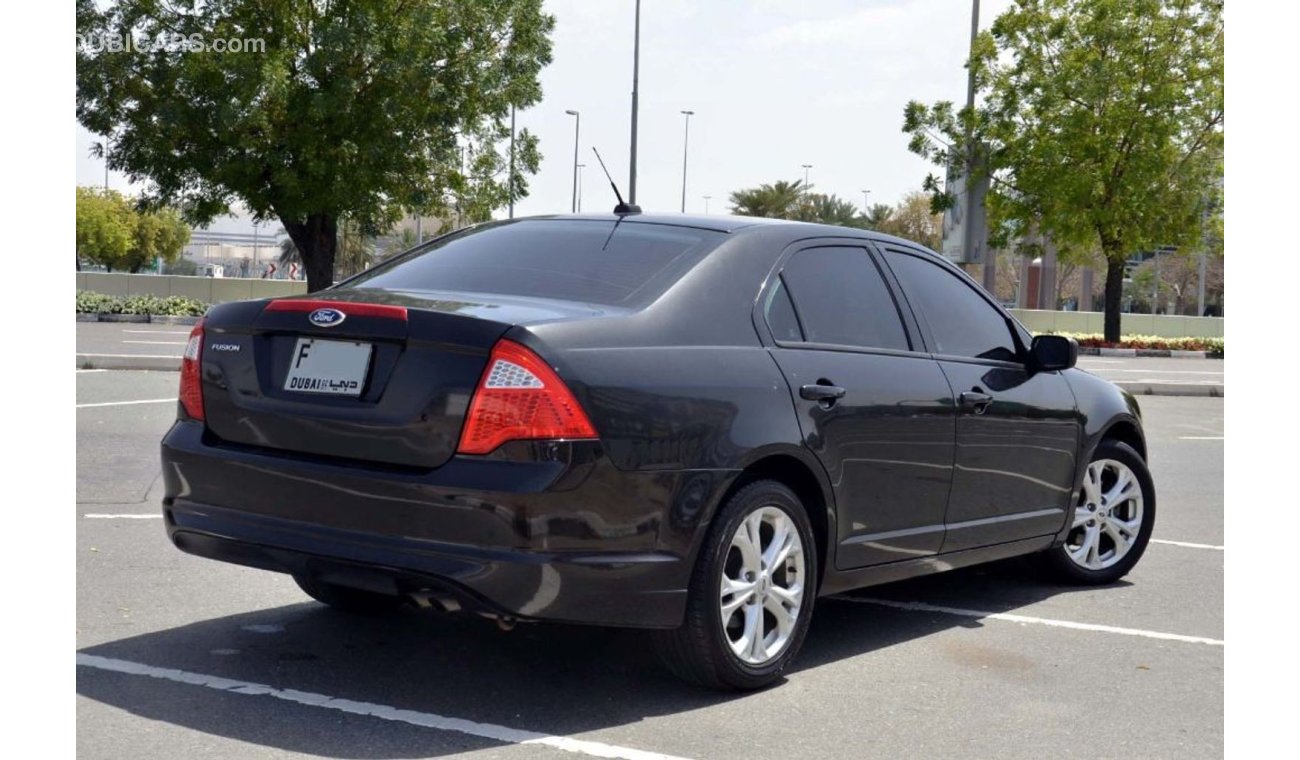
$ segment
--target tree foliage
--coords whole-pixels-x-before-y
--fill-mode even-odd
[[[276,217],[300,249],[312,291],[330,285],[341,218],[368,230],[384,230],[407,212],[439,214],[454,206],[463,219],[482,219],[491,209],[527,195],[527,175],[536,172],[540,158],[536,138],[525,130],[516,137],[515,175],[506,172],[509,107],[523,108],[540,100],[539,70],[550,61],[553,18],[542,11],[541,0],[213,0],[203,3],[160,3],[155,0],[119,0],[101,9],[95,0],[77,0],[77,33],[92,41],[116,33],[154,41],[167,34],[208,39],[263,39],[264,51],[237,53],[192,52],[181,46],[156,45],[130,54],[108,52],[97,46],[80,46],[77,55],[77,118],[87,129],[110,137],[109,167],[147,183],[149,200],[177,205],[193,224],[209,222],[239,201],[260,221]]]
[[[871,229],[923,244],[933,250],[938,250],[942,241],[942,215],[934,212],[931,207],[931,200],[924,192],[911,192],[895,207],[883,207],[889,212],[882,215],[883,219]]]
[[[1051,236],[1065,257],[1099,248],[1107,260],[1105,299],[1107,340],[1117,340],[1125,260],[1133,253],[1165,245],[1198,246],[1216,200],[1222,168],[1224,102],[1223,79],[1223,21],[1221,0],[1020,0],[979,37],[970,61],[983,102],[975,111],[957,110],[948,102],[906,105],[903,130],[911,134],[910,149],[944,167],[953,163],[958,174],[982,171],[992,176],[989,210],[992,237],[1024,238],[1034,225]],[[925,180],[937,211],[954,201],[933,174]]]
[[[734,191],[729,196],[732,213],[738,215],[786,219],[844,226],[863,227],[865,219],[852,203],[835,195],[811,192],[811,186],[806,186],[800,181],[782,181]]]
[[[190,230],[176,210],[168,207],[140,208],[116,191],[77,187],[76,219],[77,257],[106,267],[109,271],[120,269],[136,272],[160,259],[167,263],[176,262],[190,238]]]

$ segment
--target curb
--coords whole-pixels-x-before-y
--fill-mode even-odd
[[[1197,359],[1223,359],[1223,356],[1204,351],[1177,350],[1163,349],[1108,348],[1090,347],[1080,347],[1078,355],[1116,357],[1180,358]]]
[[[1191,384],[1111,381],[1122,389],[1134,395],[1161,396],[1202,397],[1224,398],[1224,386],[1213,384]]]
[[[179,356],[106,354],[89,354],[77,353],[76,358],[76,369],[142,370],[161,371],[179,371],[181,360]]]
[[[195,316],[143,315],[107,313],[77,313],[77,322],[139,323],[148,323],[166,325],[195,325],[201,317]]]

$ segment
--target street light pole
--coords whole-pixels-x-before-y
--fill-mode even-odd
[[[689,119],[695,113],[690,110],[682,110],[681,113],[685,118],[683,153],[683,166],[682,183],[681,206],[681,212],[685,214],[687,178],[687,164],[689,137]]]
[[[711,195],[704,195],[703,198],[705,202],[705,214],[709,214],[709,202],[711,198]]]
[[[511,103],[510,114],[511,123],[510,132],[509,161],[508,188],[509,186],[509,213],[508,218],[514,219],[514,189],[515,167],[515,140],[516,130],[515,105]]]
[[[571,213],[576,213],[578,192],[577,188],[578,178],[579,131],[580,127],[580,113],[576,110],[566,110],[565,113],[575,117],[574,157],[573,168],[573,181],[571,207]]]
[[[634,44],[634,58],[631,121],[629,191],[628,205],[636,205],[638,104],[639,86],[639,62],[640,0],[636,0],[635,9]]]
[[[860,191],[864,194],[864,205],[863,209],[865,215],[869,210],[869,204],[868,197],[871,191],[868,189],[864,189]]]
[[[801,165],[804,170],[804,178],[803,187],[804,193],[807,193],[808,188],[809,174],[809,169],[813,166],[810,164],[803,164]]]
[[[578,178],[578,188],[576,209],[578,213],[581,213],[582,209],[583,186],[582,179],[583,174],[581,170],[585,168],[585,164],[578,163],[577,168],[579,169]]]

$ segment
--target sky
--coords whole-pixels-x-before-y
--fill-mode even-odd
[[[762,183],[803,178],[805,163],[812,188],[862,205],[866,189],[871,203],[894,203],[919,187],[932,166],[907,150],[907,137],[901,130],[904,105],[910,100],[964,102],[971,5],[967,0],[646,0],[642,1],[637,200],[645,211],[676,212],[681,208],[684,110],[692,110],[687,161],[686,211],[703,213],[707,194],[709,213],[727,213],[729,192]],[[616,201],[590,149],[596,145],[623,193],[627,196],[633,42],[634,0],[547,0],[545,9],[556,17],[552,63],[542,73],[543,101],[517,115],[517,125],[538,135],[543,158],[538,174],[530,178],[530,197],[516,204],[516,216],[568,212],[571,204],[574,120],[565,110],[581,112],[580,152],[584,211],[611,211]],[[104,163],[88,155],[97,137],[77,125],[77,184],[102,185]],[[981,28],[987,28],[1012,0],[982,0]],[[211,226],[224,232],[251,231],[248,222],[231,218]],[[129,192],[125,178],[112,172],[109,186]]]

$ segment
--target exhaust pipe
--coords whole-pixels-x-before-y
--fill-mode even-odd
[[[426,589],[412,592],[408,595],[420,609],[431,609],[436,608],[444,612],[453,613],[461,611],[460,603],[452,596],[436,591]]]

